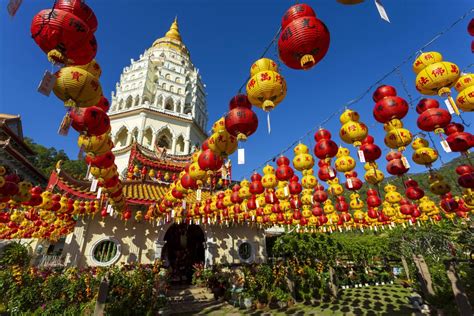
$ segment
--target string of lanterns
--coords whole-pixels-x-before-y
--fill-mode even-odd
[[[80,149],[80,153],[86,153],[86,162],[89,166],[89,172],[102,190],[101,194],[108,196],[108,203],[115,211],[122,212],[125,208],[125,200],[122,190],[122,186],[115,163],[115,157],[112,151],[114,145],[110,137],[110,120],[107,114],[109,102],[103,95],[99,79],[102,72],[100,66],[94,58],[97,52],[97,44],[94,34],[98,27],[98,23],[95,15],[91,8],[81,0],[59,0],[54,3],[53,8],[40,11],[33,19],[31,27],[31,34],[38,46],[45,52],[52,63],[64,65],[54,75],[56,79],[53,89],[56,96],[63,101],[67,108],[67,112],[61,125],[60,134],[67,134],[70,125],[80,134],[77,143]],[[131,215],[127,213],[126,217]]]

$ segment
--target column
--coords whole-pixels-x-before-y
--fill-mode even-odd
[[[190,140],[188,139],[184,141],[184,153],[188,154],[189,153],[190,145]]]
[[[132,140],[132,133],[133,132],[129,131],[127,137],[126,143],[125,146],[127,146],[131,144]]]
[[[174,137],[173,136],[172,143],[171,153],[174,154],[176,153],[176,145],[177,139],[178,138]]]
[[[155,252],[154,259],[157,260],[161,259],[163,254],[162,252],[165,245],[166,245],[166,241],[162,240],[163,241],[157,240],[155,242]],[[168,264],[169,266],[169,261],[168,263],[164,262],[165,266]]]
[[[151,149],[153,149],[155,145],[156,141],[157,135],[155,132],[152,137]]]

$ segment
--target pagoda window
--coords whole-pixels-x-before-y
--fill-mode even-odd
[[[153,133],[151,128],[147,128],[144,133],[143,136],[143,142],[142,144],[147,147],[151,147],[153,139]]]
[[[180,88],[178,88],[177,92],[178,94],[182,94],[182,89]]]
[[[185,148],[184,139],[182,135],[180,136],[179,136],[176,142],[176,151],[182,153],[184,152],[184,146]]]
[[[127,100],[126,101],[125,107],[126,109],[131,108],[133,101],[133,100],[132,96],[128,96]]]
[[[166,101],[165,105],[165,109],[168,110],[173,111],[174,109],[174,104],[173,99],[169,98]]]
[[[169,130],[167,129],[165,129],[159,133],[157,139],[157,143],[156,143],[158,147],[166,148],[167,149],[171,149],[172,140],[172,136]]]
[[[128,132],[127,128],[123,127],[119,132],[116,137],[115,142],[118,146],[118,147],[122,147],[126,146],[127,139],[128,133]]]
[[[179,77],[176,78],[176,83],[181,83],[181,81]]]
[[[174,90],[174,86],[170,86],[170,92],[174,92],[172,93],[176,92]]]
[[[162,83],[162,86],[161,86],[163,90],[166,90],[166,83]]]
[[[169,80],[170,78],[170,74],[169,73],[165,75],[165,79]]]
[[[135,106],[138,106],[140,103],[140,99],[138,95],[137,95],[135,99]]]

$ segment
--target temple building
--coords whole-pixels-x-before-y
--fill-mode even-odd
[[[23,180],[39,184],[44,186],[47,182],[47,177],[32,164],[31,159],[35,154],[31,148],[24,142],[21,119],[19,115],[4,114],[0,113],[0,165],[4,166],[15,172]]]
[[[162,259],[177,273],[189,282],[193,263],[203,262],[208,266],[215,264],[234,264],[265,261],[266,255],[264,231],[248,224],[237,225],[228,227],[225,223],[213,225],[197,219],[176,223],[172,218],[148,221],[143,218],[144,214],[159,203],[171,183],[191,160],[191,154],[208,136],[205,131],[208,118],[204,85],[198,71],[191,62],[190,53],[182,41],[176,19],[164,37],[157,40],[136,61],[132,60],[131,65],[125,68],[113,94],[109,113],[111,121],[111,132],[115,145],[114,152],[119,172],[122,178],[127,206],[134,214],[127,222],[113,211],[102,218],[100,211],[93,217],[79,217],[74,231],[63,241],[61,259],[63,264],[71,266],[107,266],[112,264],[137,262],[150,263],[157,259]],[[90,181],[75,179],[59,168],[51,174],[48,189],[77,199],[102,201],[101,208],[105,208],[105,203],[96,190],[92,190]],[[199,197],[194,193],[187,195],[187,203],[182,207],[183,214],[193,211],[189,207],[197,201],[204,201],[211,195],[204,188]]]

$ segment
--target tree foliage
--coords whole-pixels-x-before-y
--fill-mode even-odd
[[[59,160],[63,161],[62,167],[65,171],[74,176],[80,178],[84,177],[87,170],[87,164],[82,160],[71,160],[63,150],[58,150],[53,147],[48,148],[42,145],[35,143],[31,138],[25,137],[25,143],[34,151],[36,155],[31,158],[31,162],[40,170],[47,176],[55,169],[56,164]]]

